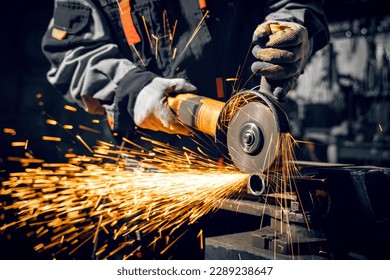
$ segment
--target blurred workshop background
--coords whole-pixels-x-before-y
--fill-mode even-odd
[[[299,81],[298,87],[292,92],[284,105],[290,118],[292,133],[295,138],[312,142],[297,150],[297,157],[301,160],[390,167],[390,6],[387,0],[325,0],[325,10],[328,18],[331,37],[331,43],[312,57]],[[16,1],[8,1],[8,9],[2,9],[0,19],[1,56],[0,79],[0,182],[6,178],[8,173],[21,168],[18,157],[44,158],[46,162],[66,161],[65,154],[70,153],[82,154],[89,152],[87,146],[93,146],[97,139],[110,142],[113,138],[104,117],[89,115],[73,105],[66,102],[48,83],[45,76],[49,66],[40,49],[41,40],[50,19],[53,7],[53,0],[40,0],[38,1],[24,1],[22,6]],[[17,236],[10,240],[8,236],[0,236],[0,243],[9,244],[6,250],[0,249],[1,258],[17,258],[23,249],[25,258],[44,258],[48,256],[35,254],[30,244],[23,248],[24,238]],[[42,136],[57,136],[61,141],[43,141]],[[28,147],[10,146],[16,142],[24,142],[28,140]],[[87,145],[81,143],[74,135],[80,135]]]

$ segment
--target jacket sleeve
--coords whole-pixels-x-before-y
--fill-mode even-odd
[[[101,13],[91,0],[77,1],[56,0],[52,19],[42,41],[42,48],[45,55],[51,63],[51,67],[47,75],[48,81],[58,89],[68,101],[76,103],[91,114],[103,114],[106,110],[114,120],[114,129],[119,129],[118,119],[128,124],[123,129],[132,127],[131,104],[135,102],[136,96],[143,86],[149,82],[155,75],[141,68],[121,55],[117,45],[113,42],[108,25]],[[117,114],[120,110],[121,115]]]
[[[329,41],[329,37],[328,24],[322,8],[322,0],[268,0],[266,4],[266,20],[271,20],[288,21],[300,23],[308,30],[308,34],[312,44],[312,51],[313,53],[326,45]]]

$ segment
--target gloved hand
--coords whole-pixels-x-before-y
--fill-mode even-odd
[[[253,42],[256,43],[252,51],[253,54],[259,61],[253,63],[251,67],[252,72],[256,74],[265,77],[272,89],[274,95],[278,98],[282,98],[295,86],[296,82],[304,67],[307,59],[310,53],[310,43],[308,37],[308,33],[305,27],[297,23],[292,22],[266,21],[258,26],[254,32],[253,37]]]
[[[182,93],[188,93],[196,91],[196,87],[184,79],[180,78],[169,79],[158,77],[156,77],[140,91],[135,102],[134,109],[134,121],[137,126],[156,131],[162,131],[171,134],[182,134],[186,135],[190,134],[190,131],[180,123],[168,105],[167,100],[169,94],[173,92]]]

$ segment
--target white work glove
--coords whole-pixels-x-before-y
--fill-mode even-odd
[[[251,52],[259,61],[253,63],[251,67],[252,72],[256,74],[265,77],[272,89],[273,94],[278,98],[282,98],[294,87],[299,76],[303,70],[310,52],[311,47],[306,28],[299,24],[292,22],[266,21],[258,26],[254,32],[252,41],[256,44]]]
[[[134,121],[136,125],[142,128],[158,131],[162,131],[171,134],[182,134],[187,135],[191,132],[187,128],[180,123],[171,109],[168,105],[167,100],[169,94],[173,92],[178,93],[188,93],[196,91],[196,87],[184,79],[180,78],[168,79],[166,78],[156,77],[139,92],[134,107]]]

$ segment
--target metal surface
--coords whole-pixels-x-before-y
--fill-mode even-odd
[[[227,144],[230,156],[235,165],[241,170],[250,173],[262,171],[268,169],[277,157],[279,142],[279,134],[277,129],[278,125],[272,111],[265,105],[259,102],[251,102],[239,109],[232,119],[227,130]]]
[[[256,173],[251,174],[251,175],[248,180],[247,187],[250,194],[257,196],[259,196],[263,194],[265,190],[266,186],[265,180],[265,176],[264,174]]]

